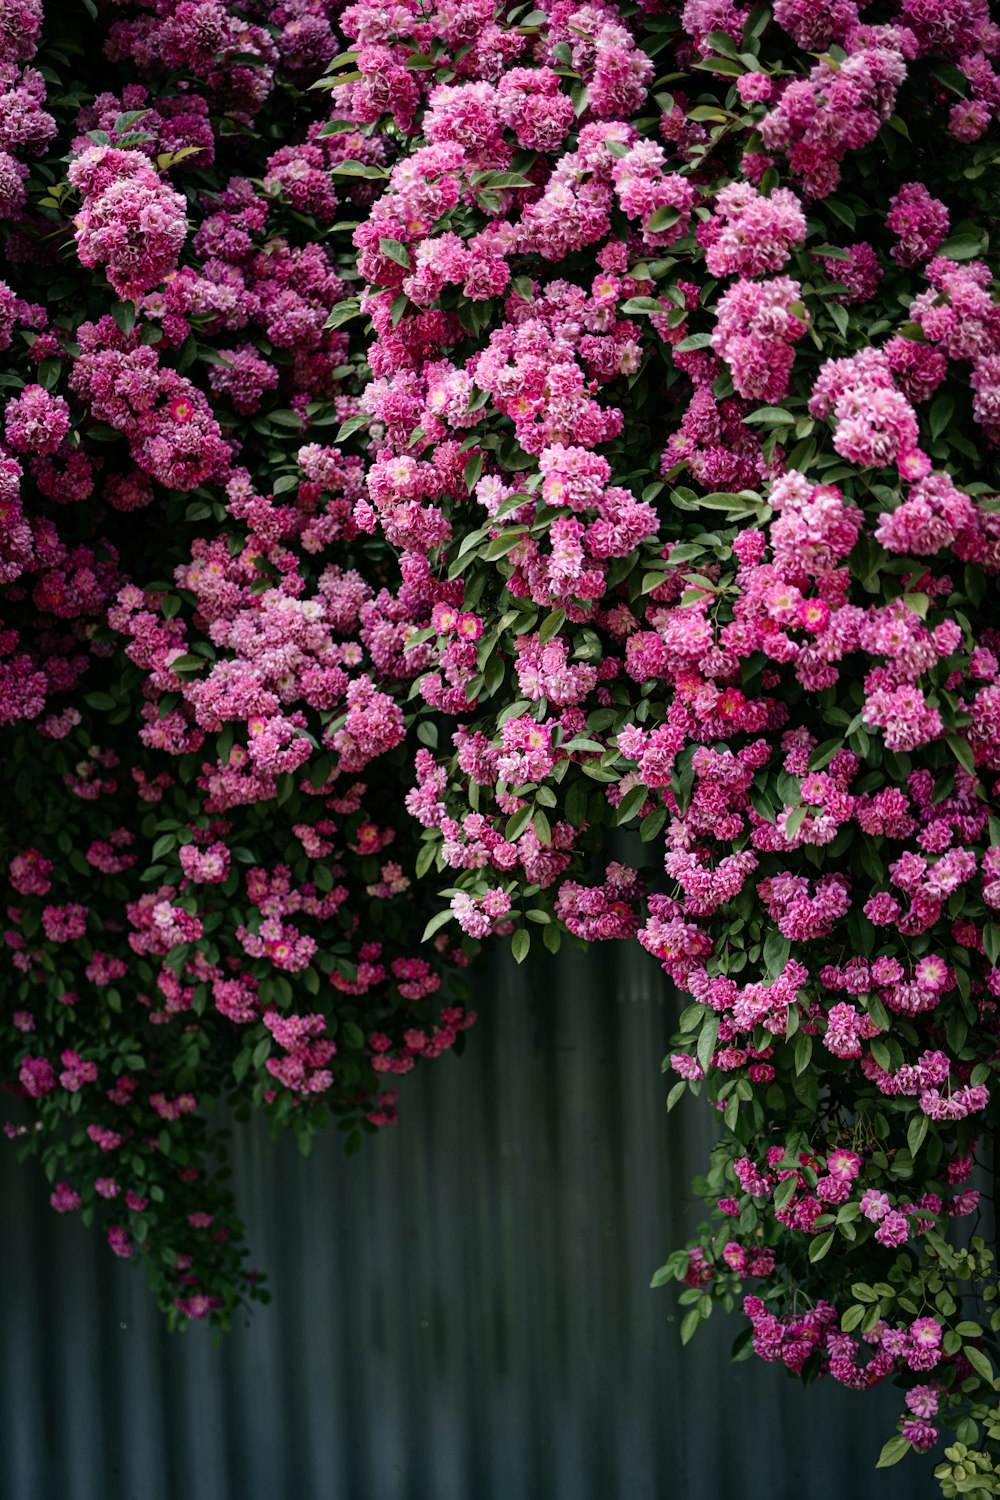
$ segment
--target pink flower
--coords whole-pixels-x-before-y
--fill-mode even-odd
[[[889,1212],[891,1207],[889,1198],[885,1193],[874,1189],[867,1189],[863,1194],[860,1201],[861,1212],[869,1219],[875,1222],[884,1219]]]
[[[840,1181],[850,1183],[857,1176],[861,1166],[861,1157],[855,1152],[839,1148],[827,1156],[827,1171],[834,1177]]]
[[[83,1201],[81,1195],[65,1182],[56,1183],[55,1189],[50,1196],[50,1203],[56,1212],[63,1213],[71,1212],[81,1207]]]

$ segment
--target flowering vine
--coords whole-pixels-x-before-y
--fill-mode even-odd
[[[996,1267],[980,1225],[1000,992],[1000,637],[992,617],[999,564],[1000,319],[992,252],[1000,35],[984,0],[799,3],[545,1],[498,10],[491,0],[232,7],[165,2],[97,11],[112,88],[48,110],[34,50],[60,78],[59,7],[21,6],[0,27],[9,75],[0,178],[11,285],[0,288],[0,342],[9,352],[0,493],[4,593],[0,706],[23,817],[10,827],[5,1048],[28,1121],[10,1128],[44,1153],[57,1209],[101,1213],[117,1254],[140,1250],[173,1315],[226,1317],[240,1291],[238,1220],[210,1171],[203,1106],[222,1093],[308,1135],[333,1113],[352,1142],[395,1116],[378,1079],[452,1046],[467,1023],[459,974],[440,1013],[429,999],[489,934],[509,935],[516,960],[564,941],[637,940],[684,995],[667,1103],[706,1094],[721,1133],[702,1183],[711,1220],[655,1277],[683,1282],[685,1342],[718,1305],[750,1319],[735,1349],[861,1389],[895,1377],[905,1410],[882,1464],[955,1434],[937,1470],[945,1494],[996,1494]],[[632,864],[600,852],[617,826],[634,830]]]

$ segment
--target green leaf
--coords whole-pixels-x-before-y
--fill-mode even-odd
[[[358,414],[344,421],[339,428],[334,441],[339,444],[356,431],[367,425],[370,419],[366,414]]]
[[[929,71],[936,80],[952,92],[962,97],[966,95],[968,88],[968,80],[958,67],[949,62],[935,61],[929,65]]]
[[[710,347],[712,343],[712,335],[708,333],[695,333],[687,337],[675,346],[675,352],[687,352],[704,348]]]
[[[338,327],[356,317],[361,315],[361,310],[356,298],[348,298],[334,306],[324,326],[328,329]]]
[[[762,515],[759,508],[764,504],[759,496],[754,492],[744,491],[736,494],[723,492],[714,492],[697,498],[695,508],[725,511],[731,514],[739,515],[758,514],[760,519],[766,519],[771,512],[767,507]]]
[[[100,711],[108,711],[117,707],[116,700],[107,693],[95,692],[85,695],[84,700],[87,706]]]
[[[135,323],[136,314],[134,304],[130,302],[118,301],[112,305],[111,311],[115,322],[126,337],[131,333]]]
[[[345,159],[328,169],[334,176],[358,177],[373,180],[386,179],[390,175],[387,169],[375,166],[353,159]],[[347,81],[342,79],[337,82]]]
[[[892,1466],[901,1460],[911,1448],[911,1443],[901,1435],[897,1435],[885,1442],[875,1466],[877,1468],[886,1468]]]
[[[996,966],[1000,963],[1000,926],[994,923],[987,923],[983,930],[983,937],[985,953],[991,965]]]
[[[650,842],[660,833],[664,826],[667,818],[667,809],[661,805],[649,813],[641,820],[639,827],[640,838],[644,842]]]
[[[516,930],[512,936],[511,943],[511,949],[514,959],[518,964],[522,963],[527,956],[530,948],[531,940],[529,931],[523,927]]]
[[[680,1335],[682,1344],[686,1345],[690,1340],[700,1324],[700,1315],[697,1308],[692,1308],[685,1316],[681,1324]]]
[[[638,812],[648,798],[648,790],[645,786],[640,784],[631,788],[623,797],[616,811],[615,823],[619,825],[628,821]]]
[[[791,425],[796,421],[796,417],[784,408],[771,406],[763,406],[743,418],[744,424],[749,425]]]
[[[697,1045],[697,1059],[703,1071],[707,1074],[718,1036],[719,1026],[719,1015],[710,1013],[703,1022]]]
[[[773,1201],[775,1209],[782,1209],[789,1203],[796,1191],[798,1184],[797,1176],[793,1174],[780,1183],[773,1193]]]
[[[945,737],[948,744],[958,763],[971,774],[975,774],[975,761],[972,748],[967,740],[956,734],[950,734]]]
[[[791,946],[790,941],[786,938],[775,928],[768,932],[764,943],[763,954],[766,969],[769,975],[776,978],[782,973],[787,963]]]
[[[832,301],[828,305],[827,310],[840,335],[846,338],[851,323],[846,308],[836,301]]]
[[[532,186],[531,180],[521,174],[512,172],[490,171],[474,174],[473,182],[476,187],[488,189],[492,191],[528,187]]]
[[[930,1122],[927,1116],[920,1111],[911,1118],[907,1131],[907,1142],[911,1155],[915,1157],[927,1134]]]
[[[828,197],[823,200],[824,207],[830,211],[834,217],[851,229],[855,227],[856,219],[854,212],[845,204],[834,198]]]
[[[733,117],[730,113],[717,107],[709,106],[697,106],[687,112],[687,118],[697,123],[728,123]]]
[[[735,44],[728,34],[722,31],[710,31],[703,39],[712,49],[716,53],[724,57],[734,59],[739,55]]]
[[[653,314],[665,314],[668,310],[662,302],[654,298],[643,296],[636,296],[628,299],[624,304],[621,310],[624,315]]]
[[[790,841],[797,835],[808,813],[808,807],[801,805],[792,809],[789,813],[785,823],[785,838]]]
[[[988,236],[966,233],[951,237],[938,247],[935,255],[957,261],[971,260],[986,252],[989,242]]]
[[[484,453],[476,453],[466,461],[464,468],[464,479],[468,492],[472,493],[482,473],[484,462]]]
[[[739,77],[745,72],[745,68],[737,61],[723,58],[712,57],[694,63],[693,67],[702,70],[729,77]]]
[[[533,810],[531,804],[525,804],[508,819],[505,828],[504,837],[507,842],[514,842],[521,834],[531,820]]]
[[[558,609],[550,613],[543,622],[538,633],[539,644],[543,644],[558,634],[566,620],[566,610]]]
[[[965,1357],[981,1377],[992,1385],[995,1377],[992,1365],[988,1357],[984,1352],[973,1345],[965,1344],[962,1351]]]
[[[843,747],[842,738],[830,738],[818,745],[810,755],[808,765],[810,771],[818,771],[824,768]]]
[[[870,1053],[880,1068],[886,1072],[891,1072],[892,1066],[891,1055],[887,1046],[883,1041],[873,1040],[870,1045]]]
[[[928,418],[932,438],[937,439],[946,430],[954,412],[954,398],[946,393],[937,397],[931,406]]]
[[[409,270],[411,265],[409,251],[403,243],[394,238],[380,237],[379,246],[382,254],[405,269]]]
[[[812,1036],[800,1031],[797,1035],[795,1041],[794,1062],[796,1075],[802,1074],[809,1065],[812,1054]]]
[[[835,1232],[831,1230],[822,1234],[813,1240],[809,1249],[809,1258],[811,1262],[817,1262],[827,1254],[833,1243],[835,1236]]]
[[[431,937],[449,921],[453,918],[453,913],[450,908],[440,912],[430,919],[426,925],[421,938],[421,942],[425,942]]]
[[[647,233],[655,234],[672,227],[680,221],[681,211],[672,205],[663,205],[656,209],[645,227]]]

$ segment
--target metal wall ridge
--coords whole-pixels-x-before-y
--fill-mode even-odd
[[[688,1180],[705,1165],[711,1120],[695,1100],[667,1116],[660,1063],[676,1009],[657,967],[634,947],[618,944],[517,967],[501,956],[478,971],[477,1021],[463,1058],[443,1057],[402,1080],[401,1123],[346,1159],[331,1131],[303,1161],[291,1140],[276,1144],[254,1127],[234,1135],[234,1188],[248,1220],[255,1261],[268,1271],[274,1297],[217,1347],[204,1327],[168,1337],[138,1271],[113,1259],[97,1235],[50,1211],[42,1173],[0,1150],[0,1500],[676,1500],[935,1500],[932,1461],[910,1458],[887,1472],[872,1468],[902,1402],[894,1389],[857,1395],[825,1382],[806,1392],[775,1367],[727,1360],[740,1320],[717,1317],[683,1350],[670,1290],[650,1292],[649,1277],[697,1216]]]

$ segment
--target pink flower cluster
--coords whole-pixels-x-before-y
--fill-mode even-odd
[[[93,145],[76,157],[69,169],[69,181],[80,192],[83,205],[75,220],[77,249],[83,266],[105,266],[109,283],[121,297],[135,300],[159,285],[175,267],[187,233],[185,198],[161,179],[141,152]]]

